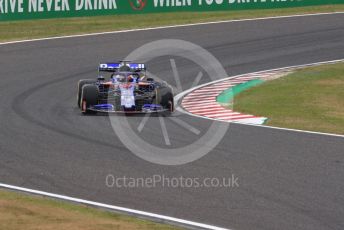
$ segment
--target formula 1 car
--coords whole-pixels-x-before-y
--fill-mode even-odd
[[[97,79],[83,79],[78,82],[78,88],[77,103],[83,114],[88,114],[100,112],[111,113],[147,113],[170,112],[174,112],[174,97],[172,88],[165,82],[158,82],[151,78],[147,78],[145,64],[132,63],[127,61],[121,61],[117,63],[108,63],[100,64],[98,70],[98,75]],[[103,74],[110,74],[108,78],[104,77]]]

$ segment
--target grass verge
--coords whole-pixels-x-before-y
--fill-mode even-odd
[[[105,16],[55,19],[33,20],[24,21],[4,22],[0,22],[0,41],[5,41],[20,40],[47,37],[88,33],[140,28],[193,23],[226,20],[262,17],[288,15],[310,13],[318,13],[329,12],[344,11],[344,5],[328,5],[324,6],[299,7],[279,9],[257,10],[227,11],[219,12],[185,12],[138,15],[119,15]]]
[[[44,198],[0,190],[0,229],[13,230],[24,229],[28,230],[39,229],[50,230],[57,229],[90,230],[115,230],[113,229],[134,230],[138,229],[147,230],[155,229],[158,230],[173,230],[177,228],[171,226],[159,224],[126,216],[100,210],[80,205],[73,205],[65,202]]]
[[[273,126],[290,128],[314,131],[344,134],[344,63],[338,63],[302,69],[284,77],[275,80],[269,81],[259,86],[250,89],[238,95],[235,99],[235,110],[240,112],[252,114],[269,118],[267,125]]]

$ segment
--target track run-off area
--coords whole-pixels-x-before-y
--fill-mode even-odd
[[[190,42],[204,48],[219,61],[227,73],[225,77],[283,67],[335,60],[344,59],[344,14],[333,14],[227,22],[116,33],[109,33],[92,36],[73,37],[0,45],[0,87],[2,108],[0,112],[0,182],[6,184],[117,206],[154,213],[231,229],[309,229],[344,229],[344,154],[344,138],[340,137],[299,132],[238,124],[231,124],[217,145],[207,154],[199,159],[186,164],[171,166],[150,163],[132,153],[114,131],[108,116],[82,116],[76,105],[76,84],[79,79],[96,77],[98,62],[121,60],[137,48],[154,41],[166,39],[177,39]],[[126,119],[132,129],[140,133],[142,139],[161,148],[182,147],[196,141],[215,123],[222,123],[176,112],[172,117],[156,117],[131,116]],[[165,55],[147,62],[148,70],[156,76],[174,86],[180,92],[214,80],[192,61],[177,57]],[[218,178],[237,178],[230,186],[172,186],[167,180],[181,177],[191,179]],[[109,182],[109,178],[165,178],[167,183],[154,186],[115,186]]]

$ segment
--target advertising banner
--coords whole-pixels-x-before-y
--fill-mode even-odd
[[[343,3],[343,0],[0,0],[0,21],[31,19],[56,18],[61,17],[75,17],[88,16],[105,15],[128,14],[157,13],[165,12],[188,11],[192,12],[209,11],[226,11],[248,9],[256,9],[279,8],[298,6],[323,5],[328,4],[338,4]]]

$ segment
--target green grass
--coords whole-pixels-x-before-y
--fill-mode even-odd
[[[261,17],[311,13],[344,11],[344,5],[327,5],[325,6],[301,7],[280,9],[258,10],[229,11],[217,12],[185,12],[152,14],[140,15],[120,15],[74,18],[52,19],[5,22],[0,22],[0,41],[22,40],[27,39],[77,34],[96,32],[101,32],[128,29],[160,26],[213,21]]]
[[[141,230],[173,230],[177,228],[171,226],[159,224],[144,220],[137,219],[130,217],[100,210],[80,205],[74,205],[64,202],[36,196],[33,196],[0,190],[0,229],[13,230],[25,229],[26,230],[40,229],[45,230],[62,229],[85,230],[115,230],[113,229],[134,230],[138,229]]]
[[[240,112],[252,114],[269,118],[267,125],[281,127],[341,134],[344,134],[344,62],[337,64],[333,64],[307,68],[303,69],[284,77],[275,80],[269,81],[261,85],[250,89],[238,95],[235,99],[235,110]]]

